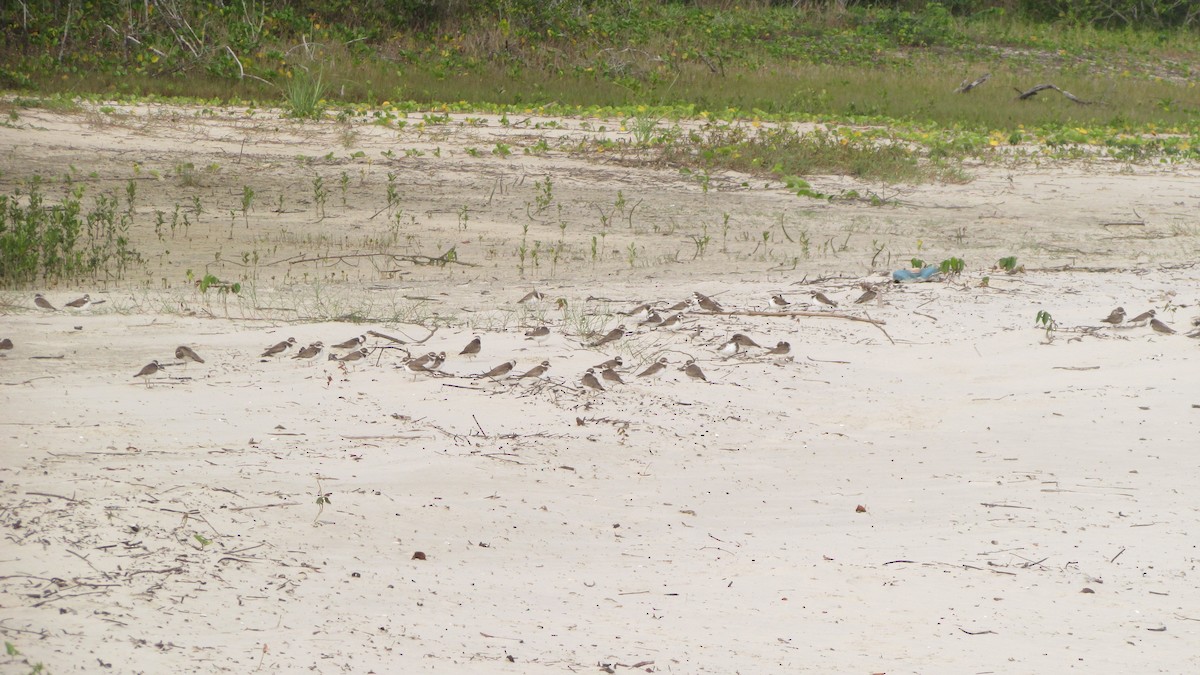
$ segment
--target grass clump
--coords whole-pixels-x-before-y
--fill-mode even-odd
[[[302,118],[315,119],[320,117],[324,110],[324,99],[326,88],[322,72],[313,73],[309,68],[303,67],[291,70],[284,84],[284,93],[289,116],[296,118]]]
[[[34,176],[24,194],[19,187],[12,195],[0,195],[0,283],[8,287],[42,281],[59,282],[86,276],[94,278],[120,279],[131,264],[140,262],[141,257],[129,241],[130,212],[120,210],[118,198],[111,194],[100,194],[95,198],[92,208],[85,213],[83,203],[84,187],[72,187],[58,205],[46,204],[40,177]]]

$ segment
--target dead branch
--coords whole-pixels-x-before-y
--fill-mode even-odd
[[[1014,88],[1018,93],[1017,100],[1026,100],[1032,98],[1042,91],[1047,90],[1052,90],[1057,91],[1073,102],[1082,105],[1090,105],[1094,103],[1093,101],[1086,101],[1075,96],[1069,92],[1054,85],[1048,83],[1046,84],[1040,84],[1028,90],[1023,92],[1019,89]]]
[[[407,262],[421,266],[433,265],[442,266],[452,263],[460,265],[474,267],[479,265],[458,260],[455,248],[452,247],[440,256],[409,255],[381,253],[347,254],[342,255],[320,256],[287,260],[289,265],[313,262],[324,262],[331,261],[344,263],[350,260],[368,258],[382,258]]]
[[[709,312],[702,312],[701,314],[736,316],[783,317],[809,317],[842,319],[850,321],[867,323],[879,326],[886,325],[885,321],[855,316],[837,312],[788,311],[733,310],[735,311]]]
[[[966,93],[983,84],[990,79],[990,73],[986,73],[973,81],[964,80],[954,91],[954,93]]]

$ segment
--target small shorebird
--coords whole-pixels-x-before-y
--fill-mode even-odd
[[[784,355],[790,353],[790,344],[785,341],[779,341],[776,346],[768,350],[767,353],[771,355]]]
[[[661,357],[656,361],[635,376],[641,378],[655,377],[661,375],[667,366],[668,361],[667,361],[666,357]]]
[[[661,328],[678,329],[683,327],[683,323],[684,315],[681,313],[677,313],[668,317],[658,324],[657,328]]]
[[[626,326],[621,324],[596,341],[589,344],[588,346],[594,348],[610,343],[624,337],[626,330]]]
[[[1150,323],[1153,330],[1159,333],[1166,334],[1174,334],[1176,331],[1163,322],[1155,318],[1151,318]]]
[[[157,373],[162,367],[156,359],[142,368],[133,378],[141,377],[144,378],[144,382],[148,388],[148,381],[149,377]]]
[[[604,391],[604,389],[596,377],[593,369],[589,368],[583,376],[582,375],[581,383],[584,387],[599,391]]]
[[[520,375],[518,379],[531,378],[539,378],[547,371],[550,366],[549,361],[545,360],[540,363],[540,364]]]
[[[194,350],[186,346],[178,346],[175,351],[175,358],[183,361],[185,370],[189,362],[206,363]]]
[[[1155,318],[1156,314],[1156,310],[1150,309],[1127,321],[1127,323],[1140,323],[1149,321]]]
[[[460,356],[465,356],[468,358],[473,358],[479,354],[481,350],[481,338],[476,335],[459,353]]]
[[[295,337],[290,337],[286,340],[278,343],[266,349],[260,356],[263,357],[267,357],[274,356],[281,353],[289,348],[296,343]]]
[[[679,369],[692,378],[707,382],[706,376],[694,360],[688,360],[683,368]]]
[[[56,311],[55,307],[39,293],[35,295],[34,301],[36,306],[40,308],[52,311]]]
[[[649,312],[646,318],[640,321],[638,325],[646,325],[655,326],[662,323],[663,319],[662,315],[653,310]]]
[[[601,371],[601,376],[603,380],[617,384],[625,384],[619,373],[615,370],[611,368],[606,368]]]
[[[535,289],[529,292],[518,301],[519,304],[523,304],[530,303],[535,304],[544,299],[545,295]]]
[[[550,336],[551,332],[550,328],[546,326],[540,326],[542,327],[535,328],[525,332],[524,334],[527,340],[533,340],[539,343],[545,342],[546,339]]]
[[[336,360],[341,362],[353,362],[367,357],[369,353],[368,348],[362,348],[352,352],[350,352]],[[315,343],[310,347],[319,345],[321,343]]]
[[[838,303],[832,300],[820,291],[812,291],[811,296],[820,303],[832,307],[837,307]]]
[[[509,374],[512,371],[516,364],[516,360],[511,360],[493,368],[490,370],[478,376],[477,379],[486,378],[497,379]]]
[[[744,334],[738,333],[733,335],[730,341],[735,343],[740,347],[750,347],[761,348],[761,345],[757,344],[754,340]]]
[[[319,341],[312,343],[309,345],[300,349],[291,359],[311,359],[317,356],[323,349],[323,343]]]
[[[724,311],[722,306],[716,301],[709,297],[698,292],[693,292],[695,299],[701,309],[710,312],[720,312]]]
[[[90,304],[90,295],[86,294],[85,295],[77,299],[70,302],[66,303],[66,306],[77,309],[83,308]]]
[[[666,311],[671,312],[678,312],[688,308],[695,302],[692,298],[688,298],[668,307]]]
[[[622,357],[618,356],[592,367],[598,370],[602,370],[618,368],[623,365]]]
[[[1106,318],[1101,320],[1101,322],[1110,324],[1115,326],[1120,324],[1124,321],[1126,313],[1122,307],[1116,307]]]
[[[366,335],[364,334],[341,343],[333,345],[330,349],[356,349],[360,347],[365,343]]]
[[[878,296],[877,290],[871,289],[866,289],[854,302],[854,304],[863,304],[875,300]]]
[[[717,353],[723,358],[727,359],[737,354],[740,350],[740,344],[735,340],[732,339],[727,341],[718,348]]]
[[[647,318],[651,312],[651,306],[644,303],[626,312],[620,312],[624,316],[630,317],[632,321],[640,322]]]
[[[786,300],[781,294],[776,294],[771,297],[771,305],[777,308],[781,308],[789,306],[791,303]]]

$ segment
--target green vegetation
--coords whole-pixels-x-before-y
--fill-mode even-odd
[[[980,0],[778,3],[751,0],[740,5],[716,0],[614,2],[515,0],[334,3],[237,0],[222,2],[88,3],[84,12],[74,3],[27,0],[0,8],[0,86],[76,94],[186,96],[201,99],[283,101],[291,116],[318,117],[334,97],[344,104],[433,104],[467,101],[474,106],[650,106],[626,121],[638,144],[650,143],[661,130],[661,108],[677,114],[802,119],[891,119],[947,128],[1003,129],[1007,140],[1024,127],[1109,127],[1121,130],[1192,128],[1200,105],[1193,64],[1200,61],[1200,9],[1185,0]],[[1012,88],[1024,90],[1047,80],[1096,105],[1076,105],[1053,91],[1018,101]],[[966,94],[952,94],[957,83],[991,72],[991,80]]]
[[[86,190],[82,184],[68,184],[60,202],[54,205],[46,204],[40,177],[34,176],[23,191],[19,188],[11,195],[0,195],[0,285],[9,286],[39,282],[67,280],[85,276],[108,279],[120,279],[130,264],[140,262],[141,256],[131,247],[129,236],[132,209],[120,211],[118,198],[113,192],[95,195],[91,209],[85,212],[83,200]]]

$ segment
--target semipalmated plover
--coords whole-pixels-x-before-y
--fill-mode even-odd
[[[733,335],[730,341],[737,343],[741,347],[750,347],[761,348],[761,345],[757,344],[753,339],[744,334],[738,333]]]
[[[330,349],[356,349],[365,344],[366,335],[364,334],[341,343],[333,345]]]
[[[612,369],[620,367],[623,365],[623,361],[621,357],[617,356],[593,367],[598,370]]]
[[[551,332],[550,328],[546,326],[540,326],[542,327],[535,328],[525,332],[524,334],[527,340],[533,340],[540,343],[545,341],[550,336]]]
[[[66,303],[66,306],[77,309],[83,308],[90,304],[90,295],[86,294],[85,295],[77,299],[70,302]]]
[[[737,354],[740,350],[740,346],[737,341],[731,339],[722,344],[717,351],[720,356],[727,359]]]
[[[1166,334],[1174,334],[1176,331],[1163,322],[1155,318],[1151,318],[1150,323],[1153,330],[1159,333]]]
[[[873,289],[866,289],[854,302],[854,304],[862,304],[874,300],[878,297],[878,293]]]
[[[468,358],[473,358],[479,354],[481,350],[481,338],[476,335],[459,353],[460,356],[465,356]]]
[[[589,368],[581,378],[581,382],[584,387],[599,391],[604,391],[603,387],[595,376],[594,370]]]
[[[56,311],[55,307],[39,293],[35,295],[34,301],[36,306],[40,308],[52,311]]]
[[[545,297],[544,294],[534,289],[521,298],[517,303],[521,304],[531,303],[535,304],[541,301]]]
[[[706,376],[694,360],[688,360],[685,364],[683,368],[679,369],[692,378],[707,382]]]
[[[781,294],[774,294],[771,298],[771,305],[777,308],[781,308],[789,306],[791,303],[784,298]]]
[[[1122,307],[1116,307],[1106,318],[1101,320],[1101,322],[1110,324],[1115,326],[1120,324],[1124,321],[1126,313]]]
[[[369,350],[366,348],[362,348],[356,351],[350,352],[338,359],[341,362],[353,362],[364,358],[369,355]],[[321,343],[314,343],[315,345],[319,345]]]
[[[819,291],[812,291],[811,296],[820,303],[832,307],[837,307],[838,303],[832,300]]]
[[[599,347],[617,340],[625,336],[626,330],[626,326],[621,324],[596,341],[588,345],[590,348]]]
[[[776,346],[768,350],[767,353],[771,355],[784,355],[790,353],[790,344],[785,341],[779,341]]]
[[[286,340],[278,343],[266,349],[261,355],[261,357],[267,357],[274,356],[281,353],[289,348],[296,343],[295,337],[290,337]]]
[[[311,359],[317,356],[323,349],[323,343],[319,341],[312,343],[309,345],[300,349],[292,358],[295,359]]]
[[[601,377],[606,381],[618,384],[625,384],[619,373],[610,367],[611,368],[606,368],[601,371]]]
[[[494,379],[502,377],[508,374],[512,371],[516,364],[516,360],[511,360],[509,361],[497,366],[486,372],[478,376],[478,378],[490,378]]]
[[[694,299],[688,298],[668,307],[666,311],[671,312],[678,312],[688,308],[694,303]]]
[[[142,377],[144,381],[147,387],[148,385],[148,378],[158,372],[162,367],[156,359],[142,368],[133,378]]]
[[[700,308],[710,312],[720,312],[724,311],[722,306],[716,301],[709,297],[698,292],[694,292],[694,297]]]
[[[1140,323],[1148,321],[1155,318],[1156,310],[1150,309],[1127,321],[1127,323]]]
[[[662,323],[663,319],[662,315],[657,312],[652,310],[644,319],[639,322],[639,325],[647,325],[654,326]]]
[[[175,358],[183,361],[185,365],[190,361],[200,363],[206,363],[194,350],[186,346],[179,346],[175,351]]]
[[[665,356],[660,358],[635,376],[639,378],[645,378],[659,376],[665,369],[668,362]]]
[[[658,328],[680,329],[683,325],[684,315],[681,313],[675,313],[662,321],[657,327]]]
[[[547,371],[550,366],[549,361],[545,360],[538,365],[520,375],[518,379],[533,378],[539,378]]]

